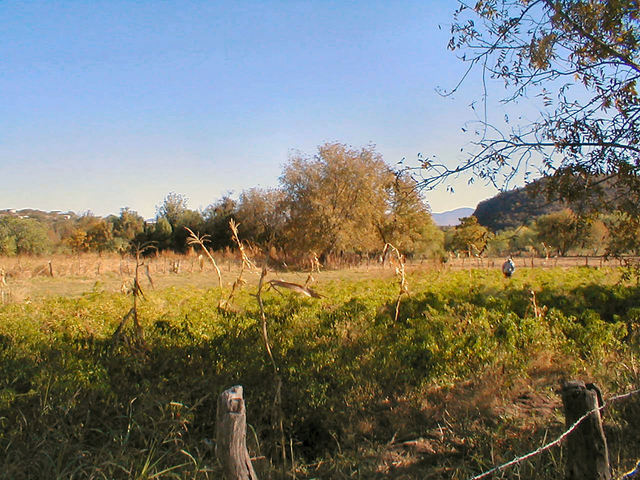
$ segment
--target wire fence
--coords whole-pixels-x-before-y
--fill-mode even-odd
[[[587,418],[596,411],[600,412],[613,402],[625,399],[640,393],[640,388],[636,390],[615,396],[609,399],[600,406],[588,411],[577,420],[563,433],[556,439],[542,446],[535,450],[503,464],[492,468],[482,473],[468,479],[470,480],[478,480],[482,479],[518,464],[558,445],[565,439]],[[620,480],[640,479],[640,460],[634,469],[624,475]]]

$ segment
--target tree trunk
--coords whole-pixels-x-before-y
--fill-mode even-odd
[[[253,468],[249,454],[246,447],[246,412],[243,397],[243,386],[235,386],[228,389],[221,394],[218,401],[216,436],[216,454],[223,467],[227,480],[257,480],[257,476]]]
[[[609,464],[608,449],[602,425],[600,411],[595,410],[579,424],[567,438],[567,456],[565,476],[565,480],[611,480],[611,472]],[[598,408],[603,402],[599,391],[594,384],[586,384],[581,381],[567,381],[562,388],[562,396],[567,428],[569,428],[577,421],[588,412]]]

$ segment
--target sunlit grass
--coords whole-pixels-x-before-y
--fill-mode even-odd
[[[604,392],[618,393],[638,383],[637,315],[640,293],[633,287],[619,285],[616,270],[576,268],[565,270],[522,269],[509,281],[496,270],[410,271],[407,277],[410,294],[401,301],[398,322],[394,321],[398,286],[391,270],[379,278],[367,271],[329,272],[313,286],[324,298],[310,299],[269,291],[263,294],[273,355],[283,380],[283,409],[289,456],[293,453],[297,478],[370,478],[405,475],[409,478],[462,478],[539,446],[543,440],[561,432],[563,426],[557,389],[562,378],[574,377],[597,381]],[[216,308],[219,296],[215,276],[209,272],[210,283],[148,288],[137,312],[145,332],[146,350],[112,342],[111,335],[131,305],[126,295],[95,288],[81,295],[34,297],[28,302],[13,302],[0,306],[0,434],[1,478],[221,478],[213,451],[216,399],[221,390],[238,383],[245,387],[252,454],[261,477],[278,478],[278,436],[272,427],[273,373],[262,344],[258,306],[252,281],[237,294],[228,312]],[[616,468],[627,468],[633,461],[638,417],[636,404],[609,415],[610,449],[616,453]],[[512,478],[557,478],[563,453],[559,449],[519,468]],[[297,273],[272,275],[302,282]],[[540,310],[532,308],[532,291]]]

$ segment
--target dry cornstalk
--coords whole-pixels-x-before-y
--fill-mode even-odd
[[[154,283],[151,275],[149,265],[145,265],[145,273],[150,284],[152,289],[155,289]]]
[[[322,296],[310,288],[305,286],[294,283],[288,282],[281,280],[271,280],[267,282],[276,292],[281,293],[278,291],[278,287],[285,288],[299,294],[314,298],[322,298]]]
[[[144,260],[141,260],[142,255],[147,251],[156,248],[152,242],[147,242],[140,245],[135,245],[134,248],[136,263],[135,271],[131,293],[133,300],[133,306],[129,311],[122,319],[112,337],[113,344],[119,342],[122,338],[122,332],[128,319],[132,318],[134,326],[134,331],[135,339],[140,346],[146,348],[142,326],[139,322],[137,309],[139,297],[146,298],[139,282],[139,271],[140,267],[144,266]]]
[[[187,245],[199,245],[202,249],[209,259],[217,272],[219,283],[220,292],[221,296],[223,287],[222,284],[221,272],[215,260],[211,254],[205,246],[205,242],[209,241],[209,235],[205,235],[199,236],[186,226],[185,228],[188,232],[190,236],[187,240]]]
[[[229,223],[232,233],[232,238],[238,247],[241,254],[242,262],[240,271],[232,286],[229,296],[225,302],[221,301],[219,305],[220,308],[227,308],[230,304],[235,294],[237,289],[246,283],[243,277],[245,269],[253,270],[257,270],[257,268],[247,255],[244,245],[239,238],[238,231],[238,226],[232,218]]]
[[[310,271],[304,285],[306,287],[311,283],[315,281],[313,274],[315,272],[320,274],[320,268],[321,266],[318,258],[316,253],[312,251],[310,254]]]
[[[267,272],[267,268],[263,266],[259,282],[256,296],[260,310],[263,342],[273,368],[276,388],[275,388],[273,408],[273,416],[274,422],[280,433],[281,439],[281,450],[283,465],[283,473],[286,469],[286,445],[283,424],[283,414],[281,406],[281,400],[282,380],[279,374],[279,370],[275,362],[269,343],[267,325],[267,321],[261,294]]]
[[[395,314],[394,320],[397,322],[399,314],[399,308],[402,297],[409,294],[405,273],[405,258],[396,247],[389,243],[386,243],[381,256],[383,260],[390,251],[394,253],[396,257],[397,264],[395,268],[396,274],[399,278],[399,291],[396,303]]]

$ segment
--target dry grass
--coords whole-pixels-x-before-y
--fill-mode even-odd
[[[127,255],[86,253],[79,255],[53,255],[45,257],[20,256],[14,257],[0,257],[0,269],[5,272],[5,282],[0,284],[0,303],[11,301],[21,302],[30,299],[53,295],[76,296],[93,291],[117,292],[123,290],[123,285],[130,281],[135,270],[135,258]],[[231,287],[242,270],[242,258],[229,252],[215,252],[215,264],[202,262],[198,255],[192,252],[184,255],[168,252],[160,252],[145,261],[156,288],[180,287],[213,288],[219,285],[218,273],[214,266],[220,267],[223,287]],[[314,280],[333,281],[353,281],[388,278],[392,282],[397,270],[393,265],[382,265],[375,259],[337,270],[314,270]],[[500,268],[503,258],[453,258],[444,264],[434,260],[406,261],[406,275],[425,270],[435,270],[442,271],[481,268]],[[568,257],[559,259],[529,258],[515,258],[517,268],[549,268],[583,266],[587,263],[590,267],[618,266],[620,262],[614,259],[607,260],[592,257],[587,260],[583,257]],[[283,266],[278,272],[278,277],[286,281],[305,285],[309,279],[309,271],[292,269]],[[245,270],[248,287],[253,288],[257,287],[260,271]]]

